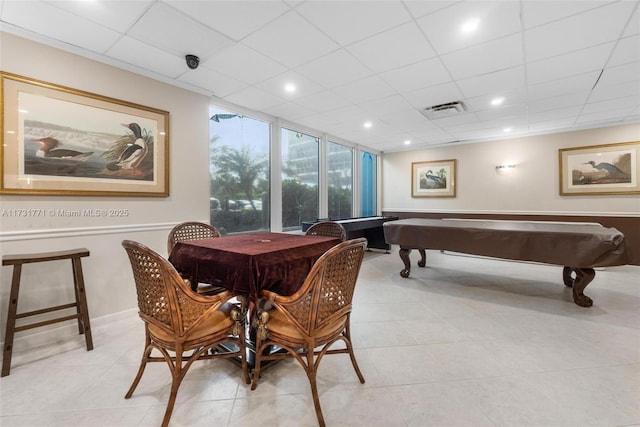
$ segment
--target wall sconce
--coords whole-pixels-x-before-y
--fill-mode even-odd
[[[504,175],[509,174],[515,169],[517,165],[515,164],[503,164],[501,165],[497,165],[495,168],[497,174]]]

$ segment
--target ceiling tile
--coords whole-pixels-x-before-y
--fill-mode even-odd
[[[406,111],[387,114],[381,119],[386,123],[397,128],[403,129],[408,132],[423,131],[438,128],[416,109]]]
[[[574,106],[562,108],[550,109],[543,109],[537,112],[529,111],[529,119],[530,127],[532,123],[548,122],[552,122],[553,120],[564,119],[575,120],[582,108],[582,105],[574,105]]]
[[[180,56],[187,54],[193,54],[198,56],[202,59],[206,59],[215,53],[232,44],[231,40],[212,30],[200,23],[182,14],[176,14],[171,7],[163,3],[156,3],[132,28],[128,33],[132,37],[151,45]]]
[[[640,7],[636,7],[632,15],[629,19],[627,26],[623,34],[623,37],[626,37],[640,34]]]
[[[527,108],[525,104],[519,104],[515,105],[511,105],[503,107],[491,108],[484,109],[479,111],[476,111],[476,115],[480,121],[496,120],[500,121],[505,120],[512,122],[516,118],[526,118],[527,114]]]
[[[178,80],[203,88],[211,92],[212,94],[221,98],[243,89],[247,87],[246,83],[241,82],[233,78],[201,65],[197,70],[188,70],[181,75]]]
[[[597,71],[603,68],[613,49],[614,43],[606,43],[601,45],[542,60],[531,62],[527,64],[527,80],[529,84],[534,84],[558,79],[591,71]]]
[[[209,59],[202,62],[203,65],[233,77],[250,85],[252,85],[275,76],[284,72],[287,68],[280,64],[248,47],[238,43],[231,46],[215,54]]]
[[[619,109],[617,110],[611,110],[596,112],[588,114],[581,114],[576,120],[576,124],[587,123],[599,122],[604,123],[609,123],[613,120],[620,122],[622,122],[622,117],[630,110],[626,109]]]
[[[354,1],[334,1],[330,2],[316,1],[306,1],[295,10],[341,45],[345,46],[389,29],[411,20],[411,16],[400,1],[374,1],[365,3]]]
[[[403,94],[405,98],[410,104],[419,109],[441,104],[458,101],[464,99],[458,88],[454,83],[446,83],[444,84],[422,89]]]
[[[226,101],[252,109],[259,111],[285,103],[285,100],[261,89],[253,87],[248,87],[223,98],[226,100]]]
[[[628,20],[635,2],[627,1],[620,1],[595,9],[525,31],[525,47],[527,59],[531,61],[546,58],[616,40],[620,36],[620,32]],[[592,31],[597,27],[599,31]]]
[[[128,37],[123,37],[112,47],[106,52],[109,56],[125,63],[129,63],[146,70],[165,76],[175,78],[181,75],[188,69],[183,58],[171,54],[132,38]]]
[[[59,41],[86,49],[93,52],[103,53],[121,36],[116,32],[91,22],[69,12],[40,1],[3,1],[2,6],[2,20],[10,22],[15,26],[29,30]]]
[[[527,29],[545,24],[575,15],[602,6],[611,1],[595,0],[565,1],[548,0],[539,0],[535,1],[523,1],[523,8],[524,24]]]
[[[288,67],[293,68],[337,49],[338,45],[292,10],[244,39],[243,43],[257,50]]]
[[[528,96],[531,101],[578,92],[587,92],[593,88],[600,74],[600,70],[590,72],[536,84],[528,86]]]
[[[371,76],[372,72],[344,49],[340,49],[322,57],[296,68],[298,72],[313,80],[327,88],[331,88],[342,85]]]
[[[640,84],[640,61],[635,61],[619,66],[606,68],[598,81],[598,86],[606,86],[635,81]]]
[[[454,6],[455,4],[460,2],[460,0],[431,0],[427,1],[417,0],[406,0],[403,2],[409,10],[413,17],[418,18],[428,14],[433,13],[441,9]]]
[[[625,97],[595,102],[588,102],[584,107],[581,113],[581,118],[583,115],[616,110],[623,110],[626,112],[631,111],[640,105],[640,97],[633,95]]]
[[[451,73],[455,79],[463,79],[469,77],[476,76],[522,65],[524,61],[521,36],[516,34],[456,51],[452,53],[442,56],[443,63]]]
[[[399,92],[407,92],[418,89],[433,86],[451,81],[451,77],[439,58],[433,58],[383,73],[381,73],[381,77],[391,86]]]
[[[447,53],[519,32],[521,28],[520,19],[520,2],[516,1],[473,1],[461,2],[419,19],[418,23],[438,54]],[[479,20],[478,29],[470,34],[464,33],[460,28],[470,20]]]
[[[589,99],[590,102],[594,102],[624,97],[632,95],[640,98],[640,81],[638,80],[622,83],[615,85],[600,86],[599,84],[594,88]]]
[[[487,94],[492,94],[496,96],[500,95],[518,88],[522,88],[525,82],[525,70],[524,66],[518,66],[512,68],[465,79],[459,80],[457,83],[465,98],[469,98]]]
[[[575,106],[580,106],[584,104],[589,96],[589,92],[580,92],[562,96],[558,96],[534,101],[529,104],[529,111],[534,114],[539,112],[553,110]]]
[[[254,86],[287,100],[291,100],[301,98],[322,91],[323,89],[320,85],[308,79],[293,71],[288,71],[258,84]],[[288,84],[292,84],[296,87],[295,91],[289,93],[285,91],[285,86]]]
[[[197,0],[193,1],[179,0],[162,0],[198,21],[236,41],[240,40],[291,9],[287,4],[277,0],[263,1],[244,0],[240,1],[235,0],[231,1],[225,0],[207,1]]]
[[[290,120],[295,120],[315,114],[315,111],[300,104],[295,102],[288,102],[286,103],[271,107],[269,107],[264,110],[266,113],[276,117],[286,117]]]
[[[528,98],[526,91],[521,88],[510,90],[498,91],[488,95],[483,95],[471,98],[467,98],[463,101],[467,107],[468,111],[472,111],[476,112],[484,110],[495,110],[496,108],[502,108],[513,105],[524,104],[527,102]],[[498,107],[491,104],[492,101],[498,97],[504,98],[502,104]]]
[[[382,98],[358,104],[359,107],[366,111],[383,117],[387,114],[395,112],[402,112],[415,109],[400,95],[393,95],[389,97]]]
[[[348,101],[330,91],[322,91],[299,99],[295,102],[313,111],[319,112],[321,113],[331,111],[351,105]]]
[[[128,31],[132,26],[154,2],[150,0],[132,0],[106,1],[91,1],[47,0],[46,2],[56,7],[60,8],[98,24],[122,33]]]
[[[387,97],[395,93],[395,91],[385,82],[377,76],[372,76],[339,87],[335,89],[336,93],[340,93],[345,98],[356,104],[362,103],[370,100]]]
[[[640,60],[640,35],[627,37],[619,40],[612,55],[607,64],[609,66],[613,66]]]
[[[383,72],[421,61],[422,60],[434,57],[435,53],[418,28],[415,23],[411,22],[371,37],[360,42],[348,46],[347,49],[358,59],[375,72]]]

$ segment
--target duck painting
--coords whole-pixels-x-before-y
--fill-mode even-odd
[[[141,174],[141,172],[138,168],[148,153],[148,145],[142,135],[141,127],[136,123],[122,124],[122,125],[132,131],[133,137],[133,142],[128,142],[116,160],[107,164],[106,168],[111,171],[127,170],[134,174]]]
[[[37,158],[44,161],[44,163],[55,165],[55,164],[64,165],[74,165],[86,161],[94,152],[80,152],[75,150],[55,148],[61,143],[57,139],[50,137],[44,137],[46,138],[32,139],[32,141],[42,143],[41,147],[37,150],[36,155]]]

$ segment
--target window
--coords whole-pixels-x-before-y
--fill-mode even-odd
[[[328,214],[330,218],[335,219],[348,218],[352,216],[353,194],[353,153],[351,148],[329,141],[328,146],[327,171],[328,169]]]
[[[228,233],[268,230],[270,225],[269,176],[270,124],[248,117],[234,114],[210,107],[210,216],[211,224],[217,227],[223,234]]]
[[[282,159],[282,231],[293,230],[299,230],[303,221],[318,219],[319,149],[319,138],[310,135],[282,128],[281,135]]]
[[[363,216],[370,216],[377,215],[377,156],[368,152],[362,151],[358,154],[360,155],[361,167],[360,166],[361,174],[360,180],[361,214]]]

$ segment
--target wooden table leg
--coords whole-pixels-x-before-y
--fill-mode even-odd
[[[563,281],[566,286],[572,288],[574,302],[579,306],[584,307],[591,307],[593,304],[593,300],[584,294],[583,292],[586,287],[595,277],[595,270],[592,268],[574,268],[565,266],[563,269]],[[575,273],[575,278],[573,277],[572,273]]]

